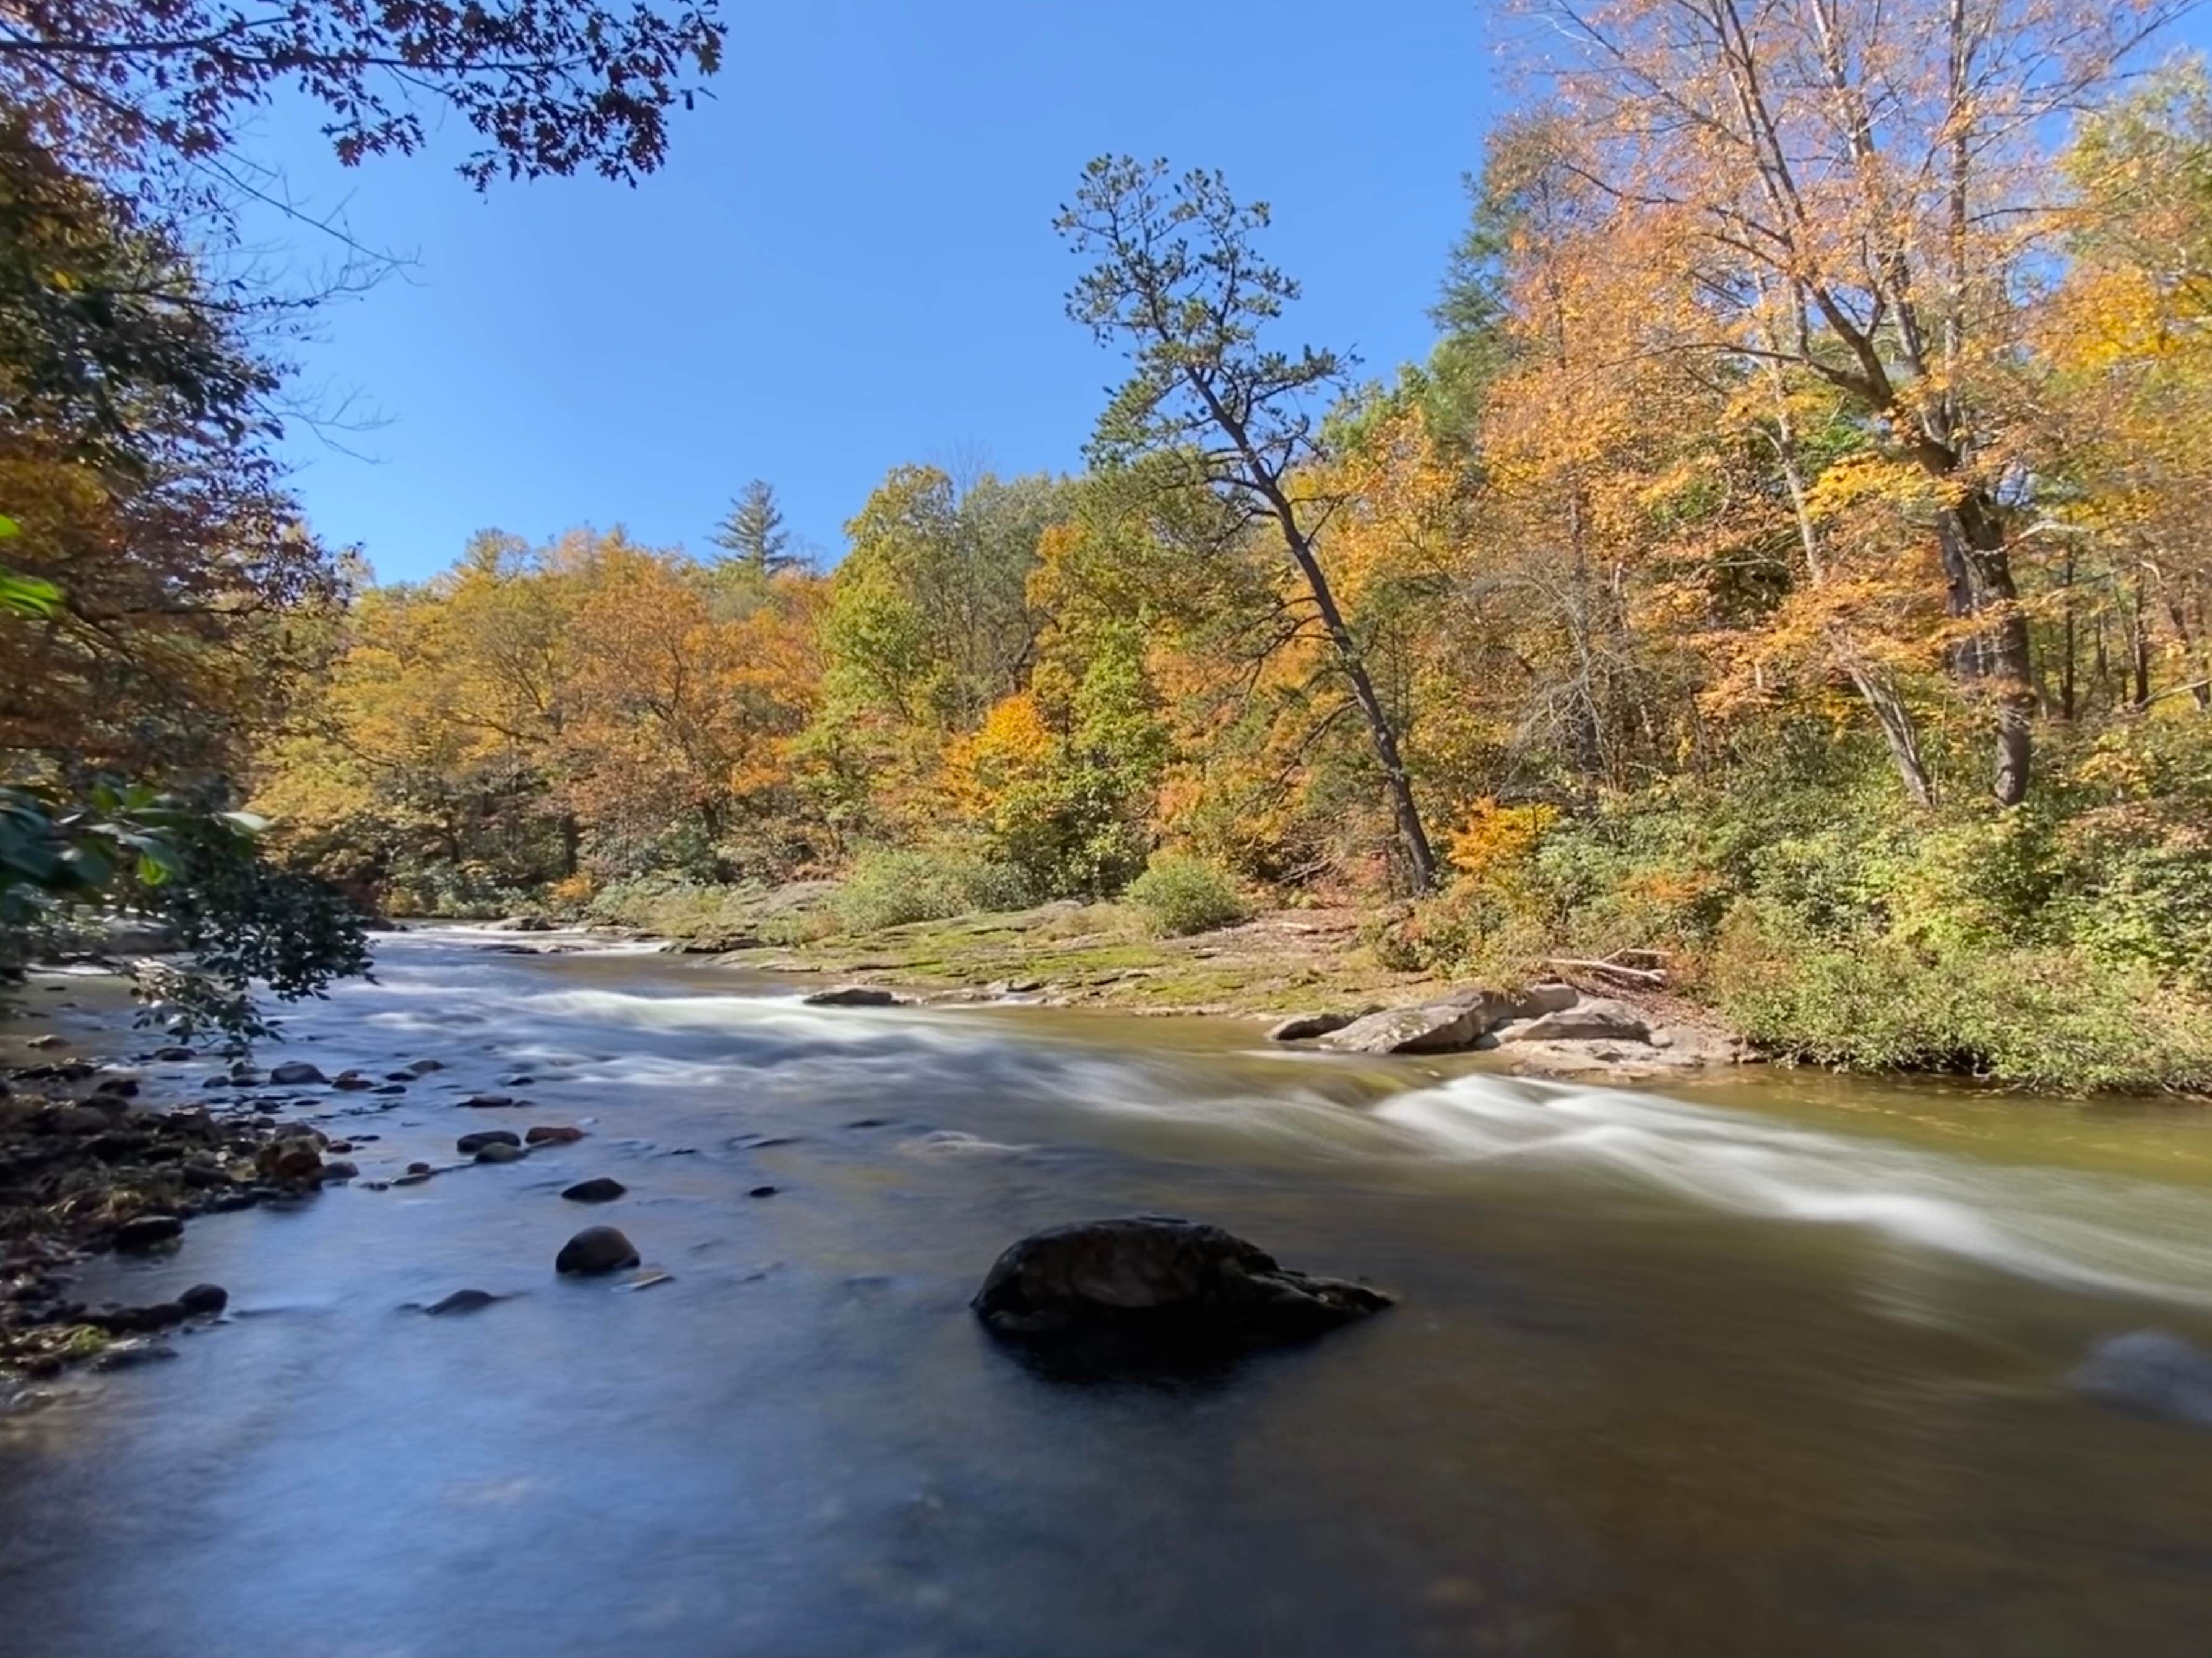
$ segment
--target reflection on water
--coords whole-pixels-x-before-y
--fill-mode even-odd
[[[996,1010],[806,1009],[781,987],[647,954],[493,955],[453,932],[388,941],[379,976],[301,1014],[287,1050],[331,1069],[443,1060],[397,1105],[342,1095],[321,1104],[371,1181],[486,1122],[458,1100],[525,1074],[501,1124],[582,1122],[591,1138],[509,1164],[195,1223],[175,1260],[103,1264],[90,1292],[145,1300],[205,1279],[229,1287],[234,1318],[163,1365],[68,1383],[47,1408],[0,1418],[0,1650],[31,1652],[1514,1652],[1574,1654],[2079,1653],[2115,1641],[2135,1655],[2198,1653],[2212,1569],[2212,1435],[2096,1381],[2149,1373],[2191,1400],[2191,1357],[2212,1343],[2212,1180],[2199,1121],[1779,1078],[1672,1098],[1519,1082],[1467,1066],[1255,1054],[1250,1028]],[[963,1302],[1006,1241],[1056,1221],[1134,1209],[1190,1213],[1244,1231],[1297,1266],[1367,1276],[1404,1294],[1399,1309],[1318,1344],[1175,1382],[1069,1386],[992,1345]],[[670,1281],[643,1290],[556,1280],[550,1259],[570,1230],[618,1223]],[[465,1287],[512,1298],[437,1319],[409,1309]],[[586,1212],[557,1192],[604,1173],[629,1195]]]

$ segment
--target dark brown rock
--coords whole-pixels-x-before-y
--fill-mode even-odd
[[[594,1203],[611,1201],[625,1195],[627,1189],[621,1182],[608,1177],[595,1177],[577,1183],[563,1190],[561,1195],[567,1199],[578,1202]]]
[[[802,998],[803,1005],[817,1006],[885,1006],[896,1005],[899,999],[892,992],[880,987],[854,985],[841,987],[809,994]]]
[[[565,1274],[596,1275],[638,1266],[640,1258],[636,1248],[619,1230],[608,1226],[592,1226],[578,1232],[562,1248],[556,1260],[556,1272]]]
[[[485,1130],[471,1132],[458,1138],[455,1149],[462,1154],[472,1156],[488,1145],[501,1145],[519,1148],[522,1144],[521,1139],[510,1130]]]
[[[585,1137],[581,1129],[568,1125],[538,1125],[528,1128],[525,1142],[530,1145],[575,1143]]]
[[[1019,1241],[999,1257],[971,1304],[980,1318],[998,1334],[1029,1338],[1104,1338],[1167,1353],[1232,1350],[1310,1336],[1389,1307],[1395,1297],[1363,1284],[1308,1275],[1284,1268],[1259,1247],[1217,1227],[1169,1217],[1139,1216],[1061,1226]]]

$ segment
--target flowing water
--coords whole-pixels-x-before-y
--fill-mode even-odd
[[[2119,1409],[2077,1384],[2097,1344],[2151,1331],[2212,1352],[2212,1121],[2185,1108],[2080,1107],[1778,1075],[1670,1095],[1521,1083],[1473,1066],[1263,1053],[1253,1026],[1018,1010],[804,1009],[793,989],[636,951],[505,956],[456,931],[385,940],[378,975],[297,1014],[280,1056],[374,1069],[443,1060],[403,1101],[331,1096],[366,1181],[451,1152],[465,1129],[573,1121],[591,1138],[514,1163],[193,1222],[173,1260],[100,1263],[80,1283],[88,1297],[151,1301],[204,1280],[229,1288],[231,1315],[165,1363],[60,1383],[46,1406],[0,1418],[0,1651],[48,1654],[1243,1653],[2200,1655],[2212,1649],[2212,1426],[2200,1378]],[[1247,1234],[1297,1267],[1369,1278],[1402,1293],[1398,1309],[1320,1341],[1192,1379],[1078,1384],[1036,1372],[980,1329],[963,1303],[1003,1245],[1046,1224],[1139,1210],[1190,1214]],[[667,1282],[560,1281],[551,1257],[573,1230],[617,1223]],[[465,1111],[458,1098],[520,1072],[528,1109]],[[604,1173],[630,1193],[596,1211],[560,1199],[562,1186]],[[461,1287],[511,1297],[464,1316],[413,1310]]]

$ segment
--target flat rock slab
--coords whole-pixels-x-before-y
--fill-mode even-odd
[[[1421,1004],[1371,1013],[1319,1037],[1320,1047],[1335,1052],[1419,1054],[1462,1051],[1473,1048],[1484,1035],[1509,1021],[1534,1017],[1574,1007],[1581,998],[1571,986],[1543,984],[1509,993],[1478,987],[1455,992]]]

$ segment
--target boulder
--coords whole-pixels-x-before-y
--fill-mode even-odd
[[[456,1140],[456,1150],[462,1154],[472,1156],[487,1146],[499,1145],[519,1148],[523,1142],[514,1132],[504,1130],[485,1130],[463,1134]]]
[[[531,1127],[526,1132],[524,1141],[528,1145],[569,1144],[580,1141],[584,1136],[584,1131],[573,1126],[542,1124]]]
[[[635,1247],[620,1230],[610,1226],[592,1226],[576,1233],[561,1249],[555,1262],[556,1272],[564,1274],[600,1274],[637,1266],[641,1259]]]
[[[1513,1019],[1496,1029],[1496,1041],[1501,1046],[1522,1042],[1571,1041],[1649,1042],[1650,1032],[1644,1017],[1626,1004],[1606,998],[1580,998],[1571,1006]]]
[[[808,994],[802,999],[803,1005],[816,1006],[886,1006],[897,1005],[899,999],[891,991],[876,987],[848,985]]]
[[[474,1154],[474,1160],[479,1163],[494,1164],[511,1163],[521,1160],[527,1155],[524,1149],[512,1143],[496,1142],[483,1145]]]
[[[1571,986],[1546,984],[1505,993],[1478,987],[1455,992],[1430,1002],[1370,1014],[1320,1038],[1320,1046],[1331,1051],[1375,1054],[1432,1054],[1467,1050],[1501,1023],[1572,1008],[1580,998]]]
[[[288,1139],[264,1145],[256,1155],[256,1171],[264,1178],[284,1183],[313,1181],[320,1179],[323,1162],[314,1144],[304,1139]]]
[[[273,1085],[291,1086],[324,1084],[328,1080],[319,1066],[307,1061],[287,1061],[273,1066],[269,1073],[269,1080]]]
[[[611,1201],[625,1194],[627,1189],[621,1182],[608,1177],[595,1177],[574,1184],[562,1191],[562,1197],[571,1201],[591,1203]]]
[[[147,1214],[124,1223],[116,1231],[113,1240],[114,1248],[119,1251],[141,1253],[158,1248],[179,1238],[183,1229],[182,1218],[167,1214]]]
[[[211,1316],[222,1313],[228,1305],[228,1292],[221,1286],[210,1284],[202,1284],[191,1287],[177,1298],[177,1304],[189,1315]]]
[[[1269,1040],[1284,1042],[1304,1041],[1328,1035],[1349,1026],[1364,1015],[1347,1011],[1326,1011],[1288,1017],[1271,1028],[1267,1033]]]
[[[1023,1239],[1000,1254],[970,1305],[987,1327],[1002,1336],[1047,1340],[1066,1337],[1129,1342],[1164,1353],[1233,1350],[1308,1337],[1392,1305],[1395,1297],[1360,1283],[1313,1277],[1282,1267],[1261,1248],[1218,1227],[1170,1217],[1137,1216],[1061,1226]]]

